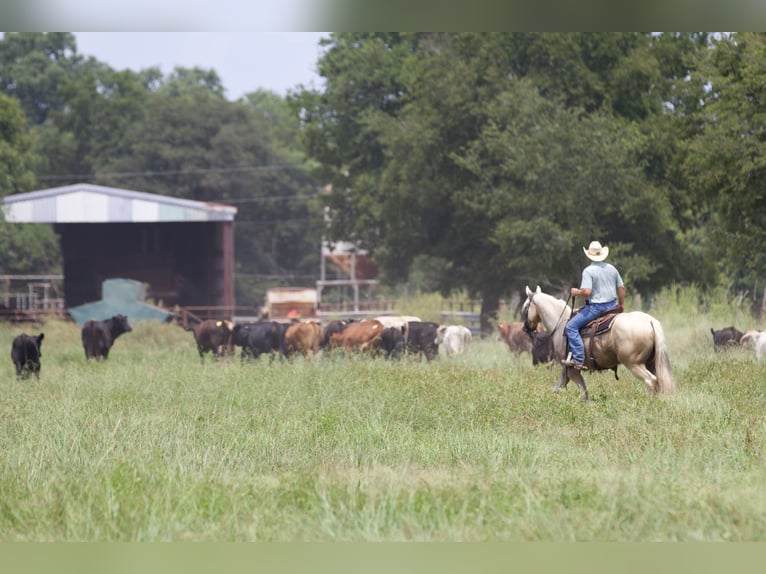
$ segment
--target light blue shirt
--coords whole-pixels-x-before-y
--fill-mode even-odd
[[[617,288],[624,285],[623,280],[618,270],[611,264],[604,262],[592,262],[589,266],[584,269],[582,274],[581,289],[591,289],[591,294],[589,300],[590,304],[608,303],[617,299]]]

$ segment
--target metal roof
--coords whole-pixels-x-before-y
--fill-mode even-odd
[[[195,201],[131,190],[81,183],[66,186],[10,195],[3,198],[2,208],[6,221],[17,223],[84,223],[233,221],[237,211],[236,207],[220,203]]]

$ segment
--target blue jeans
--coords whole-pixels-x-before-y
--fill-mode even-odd
[[[582,339],[579,330],[588,323],[601,315],[607,311],[617,306],[616,300],[606,303],[594,303],[587,305],[580,309],[576,315],[570,319],[566,325],[566,333],[574,362],[579,364],[583,364],[585,359],[585,353]]]

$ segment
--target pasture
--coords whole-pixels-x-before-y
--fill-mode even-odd
[[[174,325],[140,323],[116,341],[108,361],[86,364],[77,325],[55,321],[39,326],[0,324],[0,442],[0,541],[766,541],[766,364],[742,348],[713,355],[710,330],[734,323],[742,330],[759,327],[754,320],[721,304],[700,307],[696,292],[689,290],[660,296],[651,311],[663,324],[679,393],[654,399],[622,366],[616,382],[611,372],[586,375],[593,403],[584,403],[574,383],[556,396],[551,392],[560,367],[534,367],[528,352],[517,359],[495,338],[475,339],[465,355],[425,362],[338,356],[240,365],[239,359],[201,365],[191,334]],[[45,333],[40,380],[17,381],[10,357],[10,341],[23,330],[29,334]]]

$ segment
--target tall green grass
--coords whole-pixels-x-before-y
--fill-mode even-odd
[[[339,356],[240,365],[239,359],[201,365],[190,334],[173,325],[142,323],[118,339],[107,362],[86,364],[76,324],[45,323],[41,379],[17,383],[9,356],[0,366],[0,541],[563,541],[586,540],[633,541],[766,540],[766,394],[763,364],[746,349],[714,354],[709,329],[734,324],[741,329],[759,326],[751,318],[713,314],[696,292],[671,290],[655,299],[651,311],[664,325],[679,391],[675,396],[652,398],[625,369],[586,376],[593,403],[581,402],[575,384],[556,396],[551,391],[559,372],[557,367],[533,367],[529,355],[516,359],[495,339],[476,340],[464,355],[427,362]],[[0,325],[0,346],[9,349],[11,338],[23,330],[35,335],[40,328]]]

